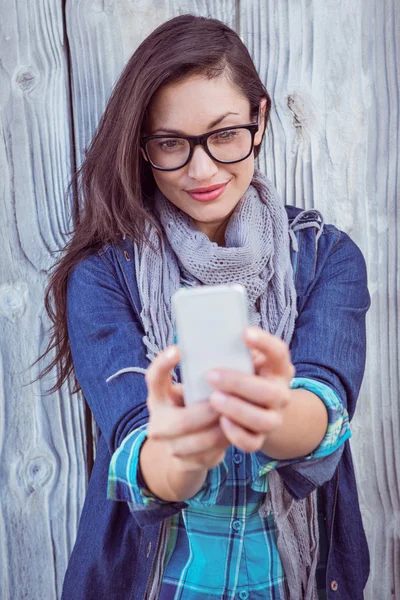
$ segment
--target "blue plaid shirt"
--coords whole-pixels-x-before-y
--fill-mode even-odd
[[[272,514],[265,516],[260,510],[268,485],[268,473],[275,468],[304,459],[304,457],[287,461],[272,460],[260,451],[247,454],[230,446],[222,463],[208,472],[205,483],[196,495],[186,501],[188,506],[179,513],[171,517],[171,526],[163,568],[163,575],[159,600],[191,600],[218,599],[286,600],[285,576],[276,543],[277,534],[275,522]],[[150,509],[153,503],[164,502],[154,496],[139,483],[138,470],[140,449],[146,438],[146,424],[128,435],[112,457],[109,470],[108,489],[108,499],[128,501],[132,511]],[[305,459],[321,458],[332,453],[351,436],[347,412],[335,392],[328,386],[317,381],[303,378],[294,378],[290,387],[307,389],[315,393],[322,399],[328,410],[329,422],[326,434],[318,448]]]

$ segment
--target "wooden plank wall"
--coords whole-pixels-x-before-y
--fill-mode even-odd
[[[91,439],[82,398],[71,397],[68,387],[47,399],[40,396],[53,380],[23,387],[35,373],[26,370],[46,345],[48,324],[43,309],[43,288],[56,251],[66,243],[71,207],[64,203],[63,192],[73,166],[81,161],[114,83],[138,43],[158,24],[174,15],[188,12],[220,18],[238,31],[249,48],[274,104],[269,131],[259,165],[273,179],[284,201],[302,207],[317,207],[328,220],[348,232],[363,250],[368,264],[372,305],[368,318],[368,363],[357,415],[353,425],[353,447],[363,515],[371,549],[372,571],[366,594],[367,600],[392,600],[400,597],[399,356],[399,221],[396,198],[399,175],[399,48],[400,8],[396,0],[355,0],[351,3],[331,0],[89,0],[45,0],[29,3],[21,1],[0,3],[0,455],[0,599],[58,599],[67,562],[74,541],[87,483]]]
[[[43,306],[43,294],[47,270],[53,262],[52,252],[65,244],[68,208],[62,201],[63,189],[71,171],[71,138],[68,66],[65,53],[62,3],[51,0],[36,2],[0,2],[0,11],[0,327],[0,595],[1,600],[18,600],[23,598],[51,600],[59,597],[65,569],[74,541],[87,483],[84,407],[79,398],[71,398],[67,388],[48,398],[41,398],[42,391],[52,386],[50,377],[40,385],[23,386],[36,374],[26,370],[44,349],[48,325]]]

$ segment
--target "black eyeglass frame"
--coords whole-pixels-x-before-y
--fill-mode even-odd
[[[240,162],[249,157],[254,147],[254,138],[260,126],[261,109],[259,109],[256,123],[245,124],[236,126],[230,126],[214,130],[199,136],[187,136],[170,134],[160,135],[145,136],[141,138],[140,144],[149,162],[153,168],[162,171],[172,171],[180,169],[187,165],[190,161],[194,153],[194,149],[197,145],[201,145],[207,154],[214,161],[224,164],[232,164]],[[207,146],[207,142],[208,138],[217,133],[234,129],[246,129],[250,131],[251,135],[251,145],[248,154],[242,158],[232,161],[223,161],[214,157]],[[168,168],[159,167],[152,162],[146,147],[148,141],[153,139],[183,139],[188,141],[190,146],[189,154],[187,159],[183,164],[178,167]]]

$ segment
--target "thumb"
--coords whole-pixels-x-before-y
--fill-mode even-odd
[[[156,357],[148,368],[146,372],[145,378],[148,389],[149,396],[156,401],[162,401],[167,393],[169,393],[172,383],[171,371],[176,367],[180,359],[179,352],[177,346],[170,346],[164,350]]]

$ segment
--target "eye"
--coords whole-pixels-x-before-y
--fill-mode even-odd
[[[228,130],[220,132],[212,136],[211,135],[211,139],[212,143],[224,143],[229,142],[234,140],[239,136],[240,132],[239,130],[231,129],[232,130]]]
[[[157,140],[157,145],[160,150],[166,152],[178,151],[185,147],[185,140],[178,138],[165,138],[167,139],[163,139]]]

